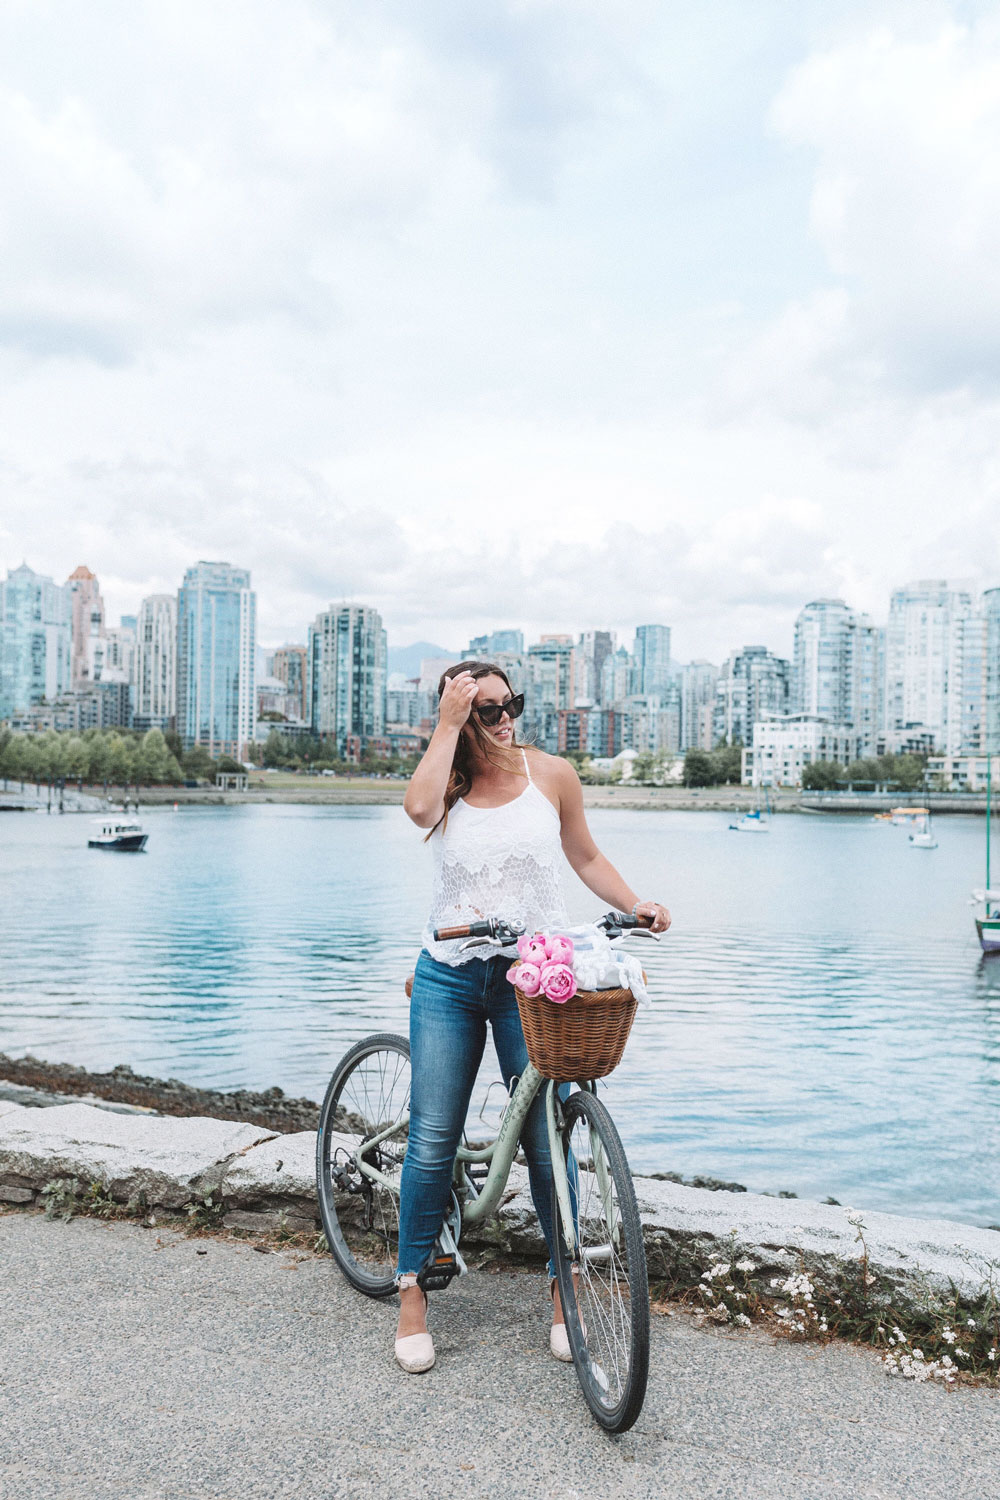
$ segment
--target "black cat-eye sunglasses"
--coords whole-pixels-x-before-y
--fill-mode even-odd
[[[500,723],[502,716],[506,712],[511,720],[515,720],[523,713],[525,699],[523,693],[512,697],[499,704],[492,704],[474,705],[477,716],[482,724],[488,727],[494,727]]]

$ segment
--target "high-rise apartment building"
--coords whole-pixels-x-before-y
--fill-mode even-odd
[[[387,668],[387,639],[380,614],[372,607],[344,603],[331,605],[309,626],[307,652],[309,717],[314,732],[335,742],[339,756],[345,753],[348,737],[364,742],[384,735]]]
[[[603,664],[614,654],[615,640],[612,631],[594,630],[580,634],[576,650],[576,700],[600,705],[602,701]]]
[[[572,637],[567,635],[548,635],[528,648],[523,689],[525,696],[524,729],[542,749],[554,754],[558,746],[558,712],[575,707],[575,651]]]
[[[874,754],[882,722],[882,633],[867,616],[850,609],[842,599],[820,599],[805,605],[796,620],[790,698],[791,712],[857,729],[865,754]]]
[[[70,575],[66,585],[70,593],[71,605],[71,665],[70,684],[73,690],[87,690],[95,681],[95,667],[105,626],[104,605],[96,575],[86,566],[81,565]]]
[[[620,647],[604,660],[601,673],[600,702],[604,708],[620,708],[625,698],[635,691],[635,680],[636,675],[633,656],[624,647]]]
[[[116,627],[105,626],[104,633],[98,645],[95,660],[95,675],[98,680],[130,685],[135,682],[137,636],[136,617],[122,617],[122,623]]]
[[[134,727],[144,731],[154,728],[164,730],[176,728],[177,640],[177,598],[172,595],[159,594],[143,598],[137,619],[134,690]]]
[[[185,750],[200,743],[214,756],[226,754],[243,759],[254,735],[255,706],[256,597],[251,587],[250,571],[226,563],[202,561],[187,570],[177,598],[177,727]]]
[[[730,743],[752,744],[753,723],[786,714],[789,707],[791,668],[789,661],[776,655],[762,645],[752,645],[733,653],[722,666],[717,684],[713,724],[715,742],[724,740]]]
[[[671,678],[671,661],[670,656],[671,632],[668,626],[652,624],[637,626],[633,653],[635,662],[636,678],[635,691],[640,694],[664,697]]]
[[[275,650],[272,655],[271,674],[285,684],[289,710],[301,721],[307,722],[307,646],[289,645]]]
[[[0,583],[0,719],[8,718],[44,700],[51,701],[69,690],[71,677],[71,595],[69,589],[23,565],[9,572],[6,580]]]
[[[714,664],[704,660],[696,660],[681,668],[680,693],[680,748],[685,751],[692,748],[708,750],[713,749],[713,714],[719,670]]]
[[[949,688],[956,662],[953,646],[959,622],[975,612],[970,592],[949,586],[946,580],[922,580],[892,591],[885,641],[884,722],[888,749],[919,731],[940,748],[947,747],[949,716]],[[952,683],[958,692],[961,684]]]

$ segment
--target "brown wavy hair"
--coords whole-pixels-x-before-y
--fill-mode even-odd
[[[473,753],[467,736],[460,732],[444,797],[445,812],[425,837],[430,837],[439,827],[446,828],[449,813],[457,801],[471,790],[473,775]],[[474,711],[470,711],[467,723],[477,749],[487,761],[494,765],[523,777],[525,773],[522,755],[513,753],[523,748],[513,725],[510,746],[503,748],[497,745],[480,723]],[[443,693],[448,680],[467,670],[475,681],[491,675],[497,675],[505,684],[512,696],[514,691],[505,670],[496,664],[477,660],[466,660],[448,668],[441,676],[438,686],[439,700]]]

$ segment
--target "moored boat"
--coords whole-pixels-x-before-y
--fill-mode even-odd
[[[971,899],[983,909],[976,915],[975,922],[978,937],[984,953],[1000,952],[1000,890],[986,890],[974,890]]]
[[[907,826],[927,818],[929,814],[929,809],[922,807],[899,807],[892,809],[890,816],[892,824],[896,826]]]
[[[124,852],[140,852],[144,850],[148,836],[139,822],[122,817],[101,819],[98,824],[99,832],[88,840],[88,847],[105,849]]]
[[[768,821],[759,808],[743,814],[739,821],[729,825],[731,831],[765,832],[769,831]]]
[[[917,820],[914,832],[910,834],[909,839],[911,846],[916,848],[933,849],[938,848],[938,843],[932,831],[930,813],[923,818]]]

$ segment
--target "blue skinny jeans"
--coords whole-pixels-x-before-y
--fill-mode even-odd
[[[444,965],[422,950],[416,966],[410,1005],[411,1091],[409,1137],[401,1178],[398,1274],[418,1273],[433,1248],[449,1202],[455,1153],[461,1141],[475,1080],[485,1047],[487,1020],[492,1025],[493,1039],[505,1086],[523,1073],[529,1062],[513,987],[506,979],[510,958],[474,959],[460,966]],[[528,1163],[531,1195],[549,1250],[549,1277],[555,1276],[551,1196],[552,1173],[545,1113],[544,1091],[539,1091],[522,1128],[521,1141]],[[564,1084],[559,1091],[564,1098],[570,1087]]]

